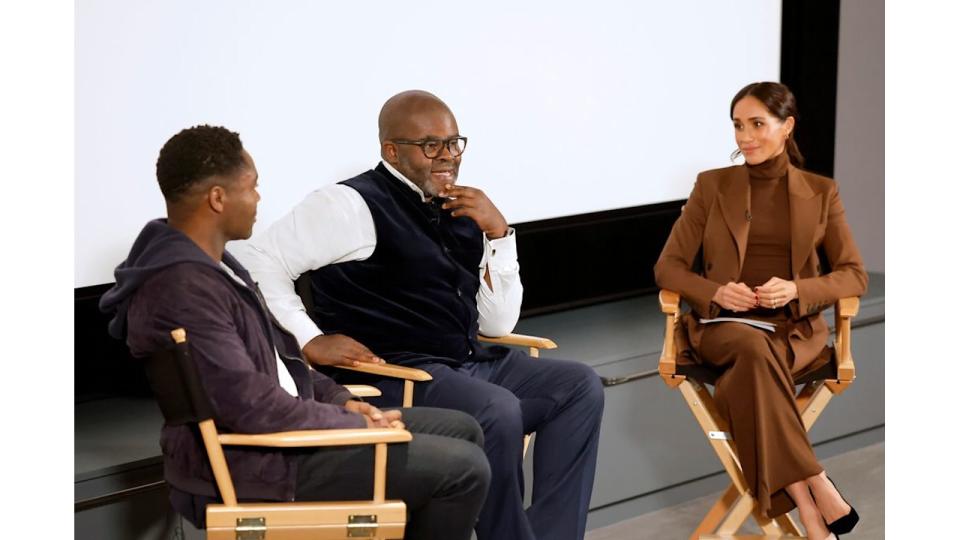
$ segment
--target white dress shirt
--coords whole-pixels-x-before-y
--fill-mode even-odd
[[[294,397],[299,397],[296,384],[289,370],[279,357],[279,353],[274,346],[275,359],[277,363],[278,381],[282,388]],[[231,269],[226,264],[221,261],[220,266],[231,277],[245,288],[249,286]]]
[[[372,215],[361,194],[346,185],[332,184],[312,192],[286,215],[265,230],[230,250],[251,273],[276,319],[296,337],[301,348],[322,332],[308,315],[302,301],[296,293],[294,282],[302,273],[331,264],[365,260],[375,252],[377,239]],[[519,317],[523,288],[520,280],[514,231],[511,227],[505,237],[491,240],[484,235],[484,252],[479,266],[480,288],[477,295],[480,334],[490,336],[503,336],[512,331]],[[385,161],[386,169],[426,200],[424,192]],[[487,285],[484,275],[488,268],[492,287]]]

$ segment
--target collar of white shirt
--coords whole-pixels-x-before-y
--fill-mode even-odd
[[[385,168],[409,187],[418,194],[423,202],[428,201],[423,191],[415,184],[407,178],[390,164],[385,161],[381,161]]]
[[[299,397],[298,390],[296,383],[287,367],[280,359],[278,350],[274,346],[274,350],[278,373],[278,381],[281,387],[289,394],[294,397]],[[221,260],[220,266],[228,275],[244,287],[248,289],[248,285],[229,267]]]

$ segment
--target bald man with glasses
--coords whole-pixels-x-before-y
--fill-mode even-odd
[[[519,317],[522,293],[513,228],[482,190],[456,184],[466,143],[449,108],[438,97],[423,91],[406,91],[390,98],[379,113],[380,164],[351,179],[314,191],[292,211],[237,251],[238,256],[260,285],[270,309],[284,327],[296,336],[306,358],[318,366],[386,361],[429,371],[434,380],[416,385],[415,404],[461,410],[475,416],[484,431],[484,449],[492,470],[491,486],[476,528],[478,539],[582,539],[593,484],[604,392],[596,373],[584,363],[544,358],[533,360],[526,353],[497,346],[480,347],[476,335],[499,336],[511,333]],[[384,394],[379,402],[398,404],[402,394],[402,382],[338,369],[333,374],[341,381],[360,381],[378,386]],[[522,435],[536,431],[532,506],[523,509]],[[314,308],[311,319],[295,291],[294,280],[309,271]]]

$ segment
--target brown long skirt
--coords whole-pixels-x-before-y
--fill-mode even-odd
[[[767,320],[777,325],[774,333],[736,322],[712,323],[705,328],[700,340],[698,353],[701,361],[724,371],[717,381],[714,395],[720,412],[728,422],[747,484],[758,501],[760,511],[770,519],[792,510],[796,506],[783,488],[788,485],[818,474],[822,471],[810,444],[796,403],[794,377],[822,366],[823,362],[830,360],[822,355],[798,365],[787,340],[792,324],[782,312],[768,316],[745,315],[747,318]]]

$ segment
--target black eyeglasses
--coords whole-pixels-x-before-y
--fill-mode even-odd
[[[419,146],[427,158],[432,159],[438,158],[446,146],[452,158],[460,155],[464,152],[467,142],[467,137],[454,137],[446,140],[432,139],[413,140],[397,139],[389,139],[393,143]]]

